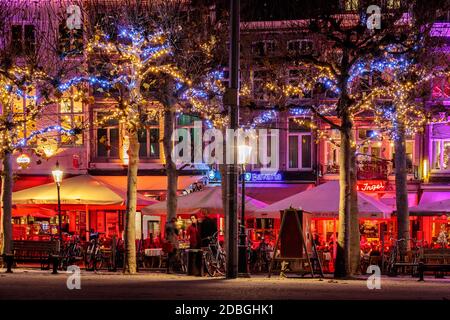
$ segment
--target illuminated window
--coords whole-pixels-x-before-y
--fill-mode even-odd
[[[345,0],[345,10],[348,11],[354,11],[358,10],[359,4],[359,0]]]
[[[443,170],[450,171],[450,127],[448,122],[443,122],[441,123],[436,123],[432,124],[431,129],[431,135],[432,153],[430,158],[431,164],[431,168],[435,170]]]
[[[401,4],[401,0],[387,0],[387,8],[390,9],[396,9],[400,8]]]
[[[13,108],[13,117],[16,124],[16,137],[18,140],[26,138],[30,136],[36,129],[36,121],[30,117],[30,111],[34,108],[36,103],[35,98],[36,92],[34,88],[30,87],[23,90],[21,95],[17,95],[14,99]],[[28,144],[33,144],[36,142],[33,138],[32,141],[28,141]]]
[[[289,118],[288,146],[288,169],[293,170],[298,169],[312,169],[312,138],[310,126],[310,119],[304,118]]]
[[[97,136],[96,138],[97,146],[97,156],[100,158],[113,158],[118,159],[119,157],[120,136],[119,131],[119,120],[110,120],[105,122],[101,128],[97,128],[96,132]],[[97,119],[100,123],[110,113],[97,113]]]
[[[76,129],[81,129],[83,125],[83,105],[80,94],[75,90],[71,90],[68,96],[63,98],[60,104],[60,110],[59,114],[60,118],[60,124],[63,129],[70,130]],[[81,132],[75,135],[60,134],[60,144],[64,146],[79,146],[83,145],[83,136]]]
[[[138,133],[138,140],[140,145],[139,154],[140,158],[159,158],[160,154],[160,132],[159,128],[158,123],[154,123],[153,125],[149,125],[144,128],[140,129]]]
[[[434,140],[432,145],[433,153],[433,166],[432,168],[436,170],[450,170],[450,139],[440,139],[438,140]]]

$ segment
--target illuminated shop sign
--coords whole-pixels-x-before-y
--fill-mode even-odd
[[[245,181],[250,182],[270,182],[283,181],[283,175],[280,173],[276,173],[272,174],[264,173],[248,172],[244,174],[245,180]],[[221,177],[220,172],[215,170],[211,170],[208,174],[208,177],[210,181],[221,181]]]
[[[386,181],[358,181],[357,186],[357,191],[370,192],[385,191],[386,187]]]
[[[30,164],[31,160],[29,156],[25,154],[21,154],[21,155],[17,157],[16,162],[19,166],[23,169],[27,168]]]

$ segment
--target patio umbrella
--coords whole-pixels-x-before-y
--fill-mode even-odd
[[[124,205],[126,202],[126,193],[125,186],[112,186],[98,180],[94,177],[89,175],[82,175],[71,178],[64,179],[61,185],[61,204],[105,205]],[[34,187],[19,191],[13,193],[13,204],[57,204],[57,195],[55,183],[50,183],[40,186]],[[138,193],[138,205],[148,205],[157,202],[156,200],[148,199]]]
[[[224,212],[222,197],[222,191],[220,187],[205,187],[205,189],[182,196],[179,196],[177,200],[177,214],[196,214],[202,212],[223,214]],[[163,201],[146,207],[142,208],[142,214],[147,215],[165,215],[167,210],[167,201]],[[246,214],[266,206],[266,204],[260,201],[254,199],[247,196],[246,199]]]
[[[291,208],[302,209],[307,212],[311,213],[315,217],[319,217],[334,218],[338,217],[339,211],[339,196],[340,188],[339,181],[330,181],[311,189],[294,195],[258,210],[248,215],[250,217],[279,218],[279,211]],[[361,218],[389,218],[392,211],[389,207],[377,200],[361,192],[358,192],[358,213]]]
[[[447,199],[443,200],[432,202],[425,203],[409,208],[409,211],[411,215],[423,216],[435,216],[439,215],[450,214],[450,199]]]

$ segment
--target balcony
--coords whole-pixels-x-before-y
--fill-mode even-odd
[[[389,173],[390,161],[384,160],[357,160],[357,180],[387,180]]]
[[[389,175],[393,175],[395,170],[393,165],[391,161],[385,160],[357,160],[357,180],[387,180]],[[327,175],[338,175],[340,170],[338,164],[333,164],[324,166],[323,174]],[[408,163],[407,170],[407,174],[417,176],[418,174],[418,167]]]

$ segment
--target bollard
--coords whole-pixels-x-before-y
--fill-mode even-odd
[[[4,256],[3,256],[6,263],[6,269],[7,267],[6,273],[13,273],[12,268],[14,255],[12,254],[4,254]]]
[[[52,258],[53,269],[52,274],[58,274],[58,270],[59,258],[58,256],[54,256],[50,257]]]
[[[424,264],[423,262],[419,262],[418,270],[419,274],[419,280],[417,281],[422,282],[424,281]]]

